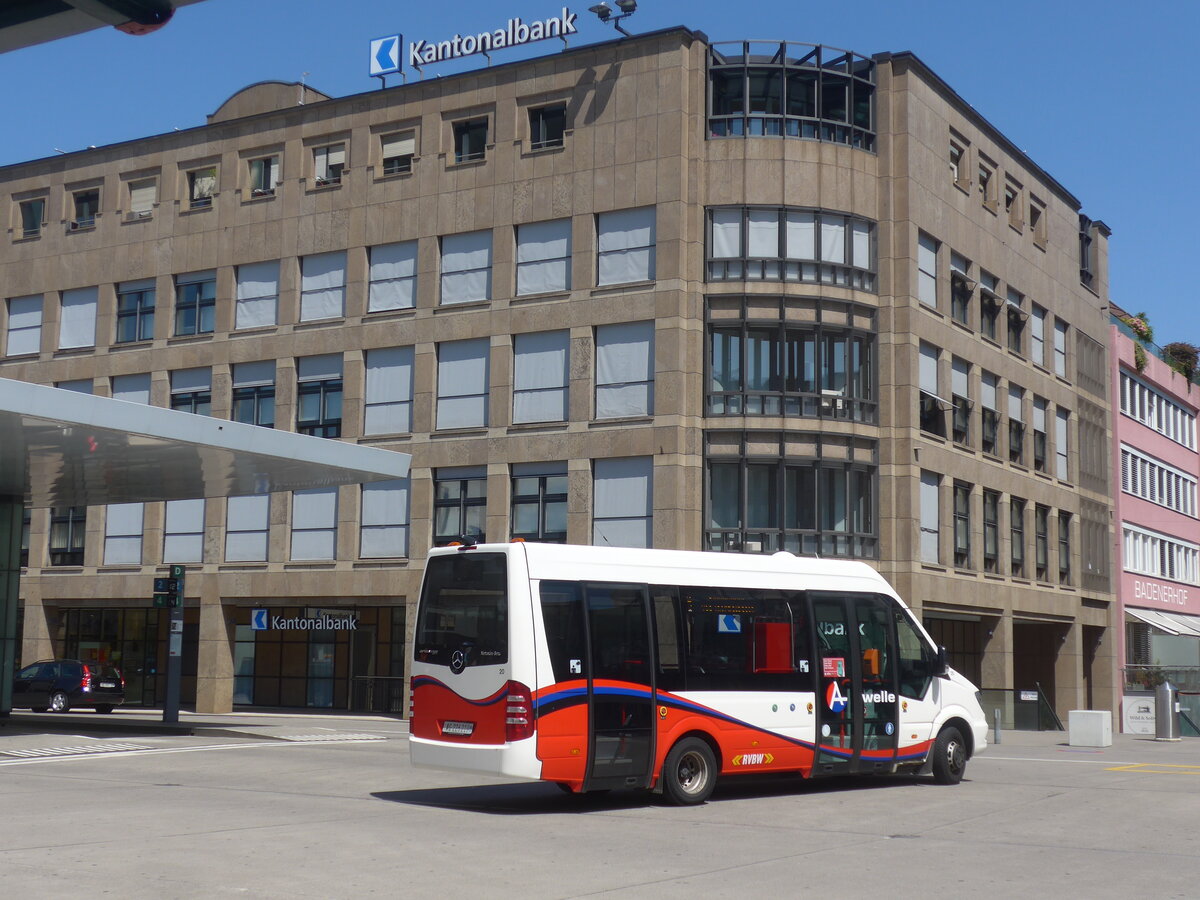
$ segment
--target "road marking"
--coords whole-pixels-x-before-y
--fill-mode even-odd
[[[291,735],[278,735],[281,739],[294,742],[345,742],[368,741],[385,741],[389,738],[381,735],[366,733],[317,733],[315,734]]]
[[[0,755],[25,758],[39,757],[91,755],[121,751],[139,751],[152,749],[142,745],[119,742],[109,742],[84,745],[47,748],[7,750],[0,751]]]
[[[127,750],[112,750],[108,752],[71,755],[39,756],[30,758],[0,759],[0,767],[14,766],[67,761],[77,761],[81,759],[113,759],[136,754],[140,756],[236,749],[307,746],[320,743],[331,743],[328,739],[293,739],[282,740],[256,741],[240,743],[217,744],[194,747],[156,748],[143,747]],[[371,736],[369,740],[376,741],[389,739]]]
[[[1109,768],[1108,771],[1134,772],[1141,774],[1189,775],[1200,775],[1200,765],[1163,764],[1157,763],[1130,763]]]

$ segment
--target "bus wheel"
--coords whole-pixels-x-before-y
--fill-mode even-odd
[[[705,802],[713,791],[717,772],[715,758],[709,745],[700,738],[684,738],[672,748],[665,761],[663,770],[664,792],[670,802],[679,805],[693,805]]]
[[[967,759],[965,745],[958,727],[948,726],[940,732],[934,746],[932,765],[935,782],[939,784],[958,784],[964,775]]]

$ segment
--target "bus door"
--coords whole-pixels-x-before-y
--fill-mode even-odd
[[[589,724],[589,754],[585,790],[649,786],[654,756],[654,662],[652,654],[651,623],[647,588],[641,585],[609,584],[585,584],[587,643],[585,669],[588,684]]]
[[[891,609],[885,597],[863,594],[838,594],[814,592],[810,594],[817,644],[817,755],[813,771],[814,775],[883,772],[891,771],[895,763],[898,726],[895,641]]]

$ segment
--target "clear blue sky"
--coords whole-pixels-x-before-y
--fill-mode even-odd
[[[641,9],[622,24],[634,33],[681,25],[704,32],[713,40],[780,39],[829,44],[867,54],[910,49],[1082,202],[1084,212],[1113,229],[1110,250],[1111,297],[1120,306],[1149,313],[1159,344],[1181,339],[1200,344],[1200,305],[1194,272],[1181,264],[1200,254],[1200,90],[1195,64],[1200,48],[1200,4],[1192,0],[1152,0],[1138,4],[1113,0],[1012,0],[990,5],[966,0],[853,0],[849,2],[669,2],[641,0]],[[262,80],[305,81],[324,92],[338,97],[377,88],[367,74],[369,39],[399,32],[407,39],[438,39],[500,26],[511,16],[542,19],[560,10],[562,0],[457,0],[444,4],[392,0],[207,0],[182,9],[162,32],[135,38],[106,29],[0,56],[0,82],[7,86],[0,101],[0,165],[198,125],[238,88]],[[574,47],[617,36],[586,11],[592,0],[569,4],[580,17]],[[556,41],[493,54],[496,63],[555,51]],[[426,71],[447,73],[463,67],[441,64]]]

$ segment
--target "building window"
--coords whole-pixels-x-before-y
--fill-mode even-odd
[[[454,123],[453,128],[455,156],[455,162],[459,163],[484,159],[488,140],[488,118],[483,118]]]
[[[342,356],[338,354],[328,355],[302,358],[297,361],[297,429],[299,433],[329,438],[341,437],[343,382]]]
[[[1024,448],[1025,426],[1023,415],[1024,390],[1018,386],[1009,384],[1009,461],[1015,464],[1024,465]]]
[[[1080,278],[1081,283],[1090,288],[1095,277],[1096,259],[1096,252],[1093,235],[1095,228],[1094,223],[1084,215],[1079,214],[1079,256]]]
[[[410,433],[412,429],[413,372],[414,349],[410,347],[381,348],[368,350],[366,354],[366,369],[363,436]]]
[[[403,174],[411,172],[415,153],[415,131],[404,131],[395,133],[385,134],[380,137],[382,172],[384,176]]]
[[[1020,186],[1010,182],[1006,182],[1004,192],[1004,206],[1010,225],[1019,230],[1024,226],[1023,206]]]
[[[952,139],[949,144],[949,163],[953,181],[957,184],[962,184],[964,180],[965,164],[966,166],[964,147],[956,141]]]
[[[871,333],[824,326],[763,325],[744,323],[730,327],[711,325],[709,337],[709,387],[706,415],[756,415],[841,418],[870,423],[876,420],[874,369],[875,336]]]
[[[217,166],[207,166],[186,172],[189,205],[189,209],[206,209],[212,206],[217,187]]]
[[[31,238],[39,236],[45,224],[45,217],[46,199],[42,197],[19,202],[19,206],[23,238]]]
[[[919,348],[919,413],[920,427],[923,432],[944,438],[946,434],[946,411],[952,405],[940,397],[938,391],[938,368],[940,349],[922,341]]]
[[[302,257],[301,265],[300,321],[304,322],[343,317],[345,309],[346,251],[336,251]]]
[[[654,406],[655,355],[654,346],[654,321],[597,326],[595,333],[595,419],[603,419],[653,415]]]
[[[768,136],[837,142],[873,152],[875,145],[874,122],[875,66],[873,60],[835,48],[798,43],[722,42],[711,45],[709,59],[709,134],[710,138]]]
[[[275,422],[275,385],[276,365],[274,360],[234,364],[232,368],[232,397],[231,420],[273,429]]]
[[[314,181],[317,186],[340,184],[346,167],[346,146],[344,142],[331,145],[318,147],[312,149],[313,161]]]
[[[546,462],[542,463],[516,463],[512,467],[510,538],[541,542],[566,543],[567,533],[568,479],[566,462]]]
[[[997,491],[983,490],[983,554],[985,571],[995,573],[999,571],[999,513],[1000,495]]]
[[[1041,201],[1031,195],[1029,205],[1029,225],[1036,246],[1045,247],[1047,236],[1045,206]]]
[[[981,373],[981,449],[987,454],[998,455],[998,436],[1000,416],[998,405],[998,380],[996,376],[986,371]]]
[[[1065,481],[1069,480],[1069,457],[1068,453],[1069,411],[1056,407],[1056,429],[1055,440],[1056,462],[1055,476],[1059,479]]]
[[[270,156],[248,160],[248,174],[250,193],[251,197],[273,196],[279,181],[280,169],[278,156]]]
[[[208,334],[215,332],[215,320],[216,273],[212,270],[176,276],[175,333],[178,336]]]
[[[567,291],[571,286],[571,219],[563,219],[517,226],[517,253],[516,294],[525,295]]]
[[[970,427],[972,402],[970,396],[969,378],[970,374],[970,363],[955,356],[952,361],[952,435],[955,443],[964,447],[971,447],[971,436]]]
[[[954,545],[955,567],[966,568],[970,566],[970,544],[971,540],[970,501],[972,486],[959,482],[954,483]]]
[[[1067,378],[1067,338],[1068,324],[1056,318],[1054,326],[1053,348],[1054,358],[1054,371],[1057,376]]]
[[[41,331],[43,312],[43,295],[33,295],[8,299],[8,312],[7,333],[5,353],[8,357],[39,354],[41,346]]]
[[[1048,581],[1049,524],[1050,509],[1040,504],[1035,506],[1035,575],[1038,581]]]
[[[94,286],[63,291],[61,297],[59,349],[69,349],[95,346],[98,289]]]
[[[119,284],[117,288],[116,333],[116,343],[153,340],[154,334],[155,284],[153,278],[142,281]]]
[[[566,421],[568,408],[568,381],[569,331],[562,331],[521,334],[514,337],[513,411],[512,420],[513,424]]]
[[[601,286],[654,280],[656,257],[656,224],[654,207],[600,213],[597,218],[598,247],[597,284]]]
[[[1031,310],[1030,329],[1030,357],[1032,362],[1039,366],[1045,366],[1045,327],[1047,311],[1034,303]]]
[[[1195,414],[1185,409],[1165,396],[1123,370],[1120,374],[1121,385],[1120,409],[1123,414],[1191,450],[1196,449]]]
[[[937,309],[938,303],[938,254],[941,243],[925,233],[919,234],[917,257],[918,283],[917,291],[919,300],[926,305]]]
[[[1125,525],[1123,531],[1123,567],[1126,571],[1193,585],[1200,584],[1200,548],[1195,544],[1146,529]]]
[[[1023,308],[1023,295],[1010,288],[1007,293],[1007,327],[1008,349],[1020,355],[1023,351],[1023,341],[1025,322],[1027,315]]]
[[[983,205],[995,212],[997,203],[997,191],[995,175],[995,165],[985,160],[981,156],[978,167],[977,185]]]
[[[486,466],[468,467],[437,468],[434,475],[434,509],[433,544],[437,546],[464,539],[479,543],[486,539],[486,514],[487,492]]]
[[[960,254],[952,252],[950,257],[951,275],[951,312],[953,320],[969,327],[970,321],[970,309],[975,283],[970,280],[970,261]]]
[[[245,329],[276,325],[279,272],[279,260],[237,266],[236,279],[235,329]]]
[[[93,380],[89,378],[75,380],[61,381],[55,383],[55,387],[64,390],[90,395],[94,393],[93,388]]]
[[[412,309],[415,305],[417,244],[416,240],[370,247],[368,312],[377,312],[401,309]]]
[[[228,498],[227,503],[225,562],[249,562],[266,561],[268,557],[270,495],[254,495]]]
[[[165,517],[162,562],[167,563],[203,563],[203,554],[205,531],[205,501],[201,499],[167,501],[165,505]]]
[[[1011,558],[1011,576],[1016,577],[1025,577],[1025,527],[1024,520],[1026,505],[1026,501],[1019,498],[1010,498],[1010,536]]]
[[[142,551],[144,504],[140,503],[111,504],[106,507],[106,518],[103,560],[105,565],[140,565],[142,561]]]
[[[360,559],[408,557],[409,521],[409,479],[367,483],[362,486],[361,494]]]
[[[291,560],[331,560],[336,558],[338,492],[337,487],[293,492],[291,538]]]
[[[172,409],[206,416],[211,415],[211,369],[206,367],[175,371],[170,373],[171,391],[170,401]]]
[[[1067,585],[1071,584],[1072,567],[1071,562],[1072,549],[1070,532],[1072,515],[1068,512],[1058,511],[1058,583]]]
[[[791,208],[717,207],[709,210],[708,281],[780,281],[836,285],[872,291],[876,289],[874,223],[865,219],[820,210]]]
[[[114,376],[111,382],[111,398],[137,403],[150,404],[150,399],[151,378],[149,373]]]
[[[921,471],[919,502],[920,515],[919,534],[920,558],[922,562],[937,565],[940,561],[940,476],[934,472]]]
[[[1001,305],[1001,301],[998,294],[998,278],[985,271],[981,271],[980,292],[980,331],[983,336],[996,342],[998,333],[997,325]]]
[[[563,146],[566,127],[566,107],[565,104],[529,109],[530,135],[530,147],[535,150]]]
[[[1035,396],[1033,402],[1033,458],[1035,470],[1043,473],[1047,471],[1048,460],[1047,455],[1047,401],[1043,398]]]
[[[99,213],[100,193],[99,188],[92,188],[72,193],[73,217],[70,222],[70,230],[91,228],[95,226],[95,219]]]
[[[1121,457],[1121,486],[1123,491],[1163,507],[1195,518],[1197,513],[1197,480],[1186,473],[1122,444],[1120,449]]]
[[[653,515],[653,457],[648,457],[596,459],[593,465],[593,544],[598,546],[653,547],[652,523]]]
[[[438,345],[438,379],[435,426],[438,430],[483,427],[488,424],[490,341],[486,338],[460,341],[444,342]]]
[[[465,234],[448,235],[441,238],[441,305],[490,300],[492,253],[492,233],[489,229]]]
[[[82,566],[84,562],[84,546],[86,527],[86,507],[70,507],[68,508],[52,508],[51,513],[49,539],[50,566]]]
[[[129,218],[137,219],[150,217],[158,200],[157,178],[149,178],[130,182],[128,186],[129,198]]]
[[[27,568],[29,564],[30,547],[31,525],[32,514],[30,508],[25,507],[22,514],[21,533],[21,541],[19,555],[19,565],[23,568]]]

